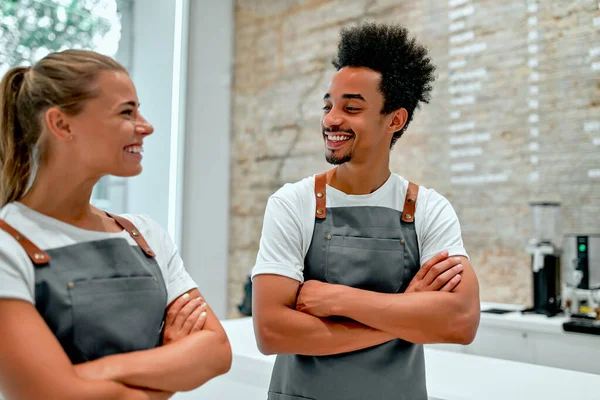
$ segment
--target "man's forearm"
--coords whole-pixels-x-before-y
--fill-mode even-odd
[[[338,299],[335,314],[353,319],[373,328],[387,332],[397,337],[413,343],[452,343],[467,344],[473,340],[479,321],[479,302],[454,293],[436,292],[390,294],[374,292],[346,287]]]
[[[264,354],[292,354],[320,356],[344,353],[359,350],[381,344],[394,339],[393,335],[378,330],[353,321],[334,322],[297,311],[282,305],[278,312],[269,314],[278,316],[268,319],[264,318],[255,321],[255,330],[259,347]]]
[[[201,331],[192,334],[176,342],[160,347],[148,350],[114,355],[95,361],[103,364],[104,371],[103,375],[129,386],[142,387],[171,392],[191,390],[200,386],[212,378],[227,372],[231,363],[231,351],[227,339],[222,338],[212,331]]]

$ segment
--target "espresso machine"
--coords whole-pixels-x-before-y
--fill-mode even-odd
[[[541,314],[551,317],[561,312],[561,246],[560,223],[560,203],[554,202],[532,202],[530,206],[532,221],[532,236],[526,250],[531,256],[533,307],[521,311],[525,313]]]
[[[600,334],[600,234],[571,234],[564,237],[563,268],[564,277],[562,290],[563,296],[563,307],[567,316],[572,318],[563,324],[565,331],[585,333]]]

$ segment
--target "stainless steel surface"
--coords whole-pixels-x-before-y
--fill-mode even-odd
[[[564,235],[562,256],[563,274],[565,284],[576,287],[578,283],[575,274],[577,267],[577,255],[578,249],[577,236],[587,236],[587,249],[588,257],[589,279],[589,288],[600,288],[600,234],[581,235],[573,234]]]

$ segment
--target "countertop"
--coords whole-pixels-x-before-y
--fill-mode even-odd
[[[502,314],[481,313],[481,324],[487,326],[493,326],[511,329],[534,331],[545,333],[560,333],[564,332],[562,324],[570,319],[564,315],[558,315],[551,317],[539,314],[534,314],[530,313],[524,314],[521,312],[525,307],[519,305],[481,302],[481,311],[494,308],[506,310],[513,310],[513,312]]]
[[[428,390],[430,399],[457,400],[563,400],[570,399],[600,400],[600,375],[591,374],[511,361],[433,349],[425,347],[426,369]],[[250,400],[266,398],[268,383],[275,356],[265,356],[258,351],[255,341],[251,318],[222,321],[223,325],[229,337],[234,356],[232,370],[227,374],[213,380],[204,386],[191,392],[177,394],[174,398],[178,400],[209,399],[227,400],[232,399]],[[517,313],[514,315],[486,315],[486,320],[495,321],[497,316],[515,323],[526,316],[528,321],[531,315],[524,316]],[[553,329],[545,326],[555,326],[558,322],[535,318],[531,325],[540,329]]]

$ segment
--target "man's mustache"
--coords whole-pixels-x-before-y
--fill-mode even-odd
[[[324,130],[323,128],[323,134],[328,133],[336,133],[341,132],[348,133],[353,135],[355,134],[353,130],[351,129],[330,128],[329,128],[325,128]]]

